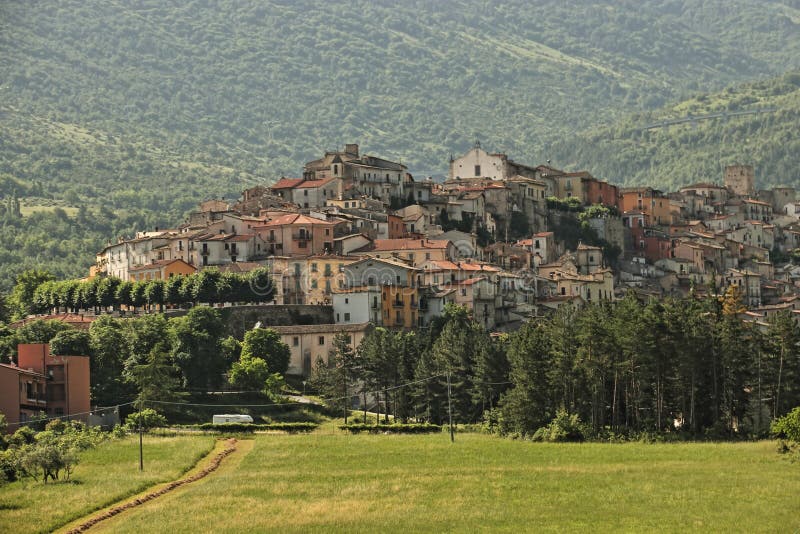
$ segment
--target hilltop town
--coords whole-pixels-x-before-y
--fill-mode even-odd
[[[238,201],[208,200],[175,229],[141,230],[134,238],[120,238],[99,251],[90,275],[134,281],[165,279],[214,267],[223,272],[245,273],[266,265],[272,276],[271,304],[320,308],[315,324],[277,327],[294,352],[290,371],[308,376],[312,362],[327,355],[334,332],[345,330],[361,338],[370,324],[399,330],[429,326],[449,302],[465,306],[488,331],[512,331],[528,318],[546,315],[566,303],[579,304],[616,300],[631,289],[644,298],[719,293],[734,285],[746,307],[744,320],[760,322],[782,309],[797,312],[800,271],[789,259],[800,243],[800,204],[792,187],[756,190],[753,166],[739,165],[726,167],[722,184],[698,183],[668,193],[653,187],[622,188],[592,176],[590,172],[565,172],[549,165],[530,166],[513,161],[507,154],[486,152],[478,142],[466,154],[450,158],[449,175],[443,183],[413,177],[404,164],[362,153],[356,143],[305,164],[300,178],[282,178],[272,185],[246,189]]]

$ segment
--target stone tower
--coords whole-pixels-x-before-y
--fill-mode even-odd
[[[754,167],[751,165],[731,165],[725,167],[724,176],[724,184],[733,194],[741,196],[751,196],[755,193],[754,182]]]

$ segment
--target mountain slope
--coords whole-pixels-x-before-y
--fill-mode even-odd
[[[670,191],[696,181],[721,181],[724,166],[735,163],[753,164],[756,171],[756,186],[764,188],[783,184],[800,188],[800,139],[797,135],[800,118],[800,70],[774,79],[731,87],[719,93],[704,93],[651,113],[634,115],[611,127],[603,127],[584,132],[553,147],[554,161],[567,168],[590,169],[596,176],[625,185],[652,184]],[[727,113],[726,116],[650,129],[642,127],[682,118]],[[732,113],[759,110],[765,113],[736,116]]]
[[[525,160],[541,159],[543,147],[562,136],[631,111],[653,108],[690,90],[720,88],[737,80],[775,74],[800,63],[799,14],[789,3],[732,1],[537,1],[350,2],[321,0],[169,3],[162,0],[111,2],[72,0],[58,3],[32,2],[5,3],[0,9],[0,75],[4,102],[30,114],[119,136],[129,136],[260,175],[296,174],[301,163],[327,149],[355,139],[375,153],[401,159],[421,174],[444,170],[448,152],[466,149],[476,136]]]

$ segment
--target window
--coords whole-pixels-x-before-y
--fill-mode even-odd
[[[294,336],[292,342],[293,346],[299,346],[299,338],[298,336]]]
[[[313,289],[317,289],[318,285],[316,278],[311,281],[311,288]]]
[[[345,322],[349,322],[350,320],[350,313],[346,313],[348,312],[344,313],[344,320]]]
[[[319,271],[318,270],[317,263],[312,263],[311,266],[311,271],[315,273]]]
[[[318,339],[318,344],[320,345],[324,345],[325,343],[325,337],[323,336],[319,336]]]
[[[481,175],[481,166],[479,165],[475,165],[474,170],[474,174],[476,177],[480,177]]]
[[[566,295],[566,289],[565,287],[561,287],[561,295]]]
[[[537,240],[535,242],[535,249],[540,249],[540,242],[541,241]]]
[[[330,235],[330,230],[331,229],[327,228],[325,230],[325,235],[328,236]]]
[[[425,256],[426,260],[430,260],[431,259],[430,254],[431,253],[425,253]]]
[[[304,196],[307,197],[308,195],[308,190],[306,190],[308,189],[304,190]]]
[[[400,311],[396,311],[396,319],[395,323],[398,324],[403,324],[401,312]]]

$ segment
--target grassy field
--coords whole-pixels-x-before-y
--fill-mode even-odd
[[[214,446],[214,438],[207,437],[147,437],[144,442],[145,460],[145,472],[138,472],[138,438],[134,437],[106,442],[84,454],[70,481],[44,484],[29,479],[0,487],[0,532],[26,533],[31,532],[49,532],[70,521],[160,482],[174,479],[193,465]]]
[[[314,434],[303,436],[264,435],[230,458],[230,462],[211,476],[100,525],[96,530],[107,532],[273,532],[588,531],[676,531],[797,532],[799,527],[800,466],[778,455],[773,442],[729,444],[536,444],[468,434],[457,436],[456,444],[450,444],[446,435],[408,436]]]

